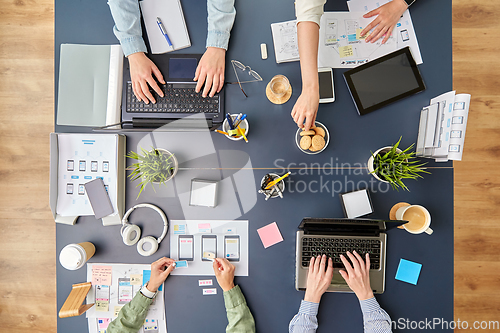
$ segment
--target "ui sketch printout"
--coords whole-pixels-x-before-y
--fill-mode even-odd
[[[318,59],[318,67],[343,68],[352,68],[390,53],[397,50],[397,41],[392,35],[384,45],[381,39],[374,43],[367,43],[360,35],[361,31],[372,21],[372,18],[363,18],[363,12],[325,12],[321,18],[320,23]]]
[[[111,285],[92,285],[92,287],[87,295],[87,304],[96,303],[96,305],[91,308],[86,312],[89,328],[89,333],[103,333],[111,321],[116,318],[121,308],[130,301],[147,281],[149,281],[151,266],[147,264],[116,264],[94,263],[87,263],[87,281],[96,281],[95,275],[105,271],[111,274]],[[164,298],[164,292],[159,292],[150,307],[144,323],[139,332],[146,332],[167,333],[166,326]],[[163,284],[158,290],[163,291]]]
[[[397,49],[401,49],[405,47],[409,46],[413,56],[418,66],[423,63],[423,62],[415,30],[412,21],[409,9],[407,9],[403,14],[401,18],[396,25],[392,33],[396,40],[397,45]],[[364,14],[377,8],[389,2],[389,0],[352,0],[347,2],[350,12],[362,12]],[[377,18],[373,17],[370,20]]]
[[[296,20],[291,20],[293,21],[289,21],[271,24],[271,27],[275,52],[276,62],[279,63],[297,61],[299,60],[299,56],[297,34],[297,24]]]
[[[216,257],[228,259],[235,267],[235,276],[248,276],[248,220],[171,220],[170,243],[170,258],[177,260],[188,260],[188,268],[174,269],[170,275],[198,275],[213,276],[214,274],[212,261],[203,257],[203,252],[210,252],[215,253]]]

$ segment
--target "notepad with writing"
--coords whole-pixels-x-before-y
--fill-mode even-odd
[[[190,38],[185,21],[180,0],[142,0],[140,3],[141,10],[146,29],[152,54],[158,54],[165,53],[189,47],[191,46]],[[161,18],[160,19],[172,44],[173,50],[169,45],[165,37],[162,33],[157,23],[157,18]]]

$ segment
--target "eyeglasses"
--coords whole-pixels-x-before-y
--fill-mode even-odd
[[[246,66],[240,62],[236,60],[231,60],[232,65],[238,82],[229,82],[229,84],[234,84],[238,83],[241,90],[245,96],[246,97],[248,97],[241,85],[241,83],[246,83],[250,82],[261,81],[263,80],[261,76],[255,71],[253,70],[248,66]],[[248,71],[248,75],[249,75],[255,79],[251,80],[245,81],[240,81],[236,68],[244,72]]]

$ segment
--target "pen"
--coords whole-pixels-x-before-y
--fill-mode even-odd
[[[242,117],[242,113],[240,113],[240,115],[239,113],[233,122],[235,128],[236,126],[237,128],[237,124],[238,124],[241,117]]]
[[[164,36],[169,46],[173,49],[173,47],[171,42],[168,36],[160,18],[158,16],[157,19],[157,23],[161,32]]]
[[[265,189],[269,189],[275,185],[280,181],[287,177],[288,177],[291,172],[290,171],[288,172],[284,175],[276,179],[268,184]]]
[[[228,124],[230,127],[230,129],[234,129],[234,126],[231,115],[228,112],[226,115],[227,122],[228,120]]]
[[[245,113],[237,123],[236,125],[235,123],[235,126],[239,126],[241,123],[247,116]]]

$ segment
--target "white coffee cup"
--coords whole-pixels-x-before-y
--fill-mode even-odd
[[[430,214],[426,208],[422,206],[418,205],[402,206],[396,212],[396,220],[405,220],[410,221],[403,225],[404,229],[413,234],[420,234],[424,232],[430,235],[434,232],[430,227],[431,219]]]
[[[85,263],[94,255],[95,251],[95,247],[92,243],[88,242],[83,242],[76,244],[69,244],[62,249],[60,253],[59,260],[63,267],[69,270],[76,270],[84,266]]]

